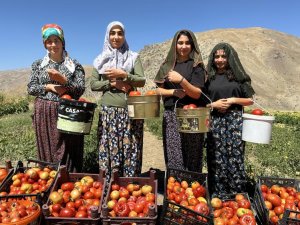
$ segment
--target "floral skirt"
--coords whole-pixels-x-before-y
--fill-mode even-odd
[[[99,168],[107,170],[107,178],[110,179],[113,169],[118,169],[120,176],[131,177],[140,175],[142,166],[143,132],[143,128],[144,120],[131,120],[128,116],[127,108],[119,108],[115,107],[101,106],[101,110],[99,115],[98,130],[98,139],[99,161]]]
[[[242,140],[242,111],[230,111],[224,114],[218,113],[211,116],[211,129],[207,137],[207,157],[209,190],[211,195],[217,195],[243,192],[245,191],[246,179],[244,164],[244,154],[245,144]]]
[[[163,117],[163,140],[165,163],[168,168],[174,168],[184,170],[192,171],[202,173],[203,144],[204,140],[204,135],[200,133],[179,133],[178,129],[176,113],[172,110],[165,110]]]

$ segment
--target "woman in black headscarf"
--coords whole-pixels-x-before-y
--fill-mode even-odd
[[[175,35],[169,52],[164,62],[161,66],[156,76],[155,81],[158,86],[157,92],[163,96],[164,103],[163,128],[163,141],[165,161],[167,167],[200,172],[202,171],[202,157],[203,153],[202,149],[203,143],[203,134],[197,133],[179,133],[178,130],[175,108],[181,108],[185,105],[190,104],[200,105],[200,101],[198,100],[201,94],[201,88],[204,87],[205,77],[205,72],[200,51],[197,42],[195,35],[190,30],[180,30]]]
[[[209,189],[211,195],[218,196],[222,194],[237,193],[245,191],[246,178],[244,164],[244,154],[245,144],[242,140],[242,118],[243,106],[254,104],[252,98],[255,93],[251,85],[251,80],[241,64],[237,53],[232,46],[226,43],[219,43],[212,50],[209,57],[207,69],[208,75],[207,88],[208,94],[213,103],[206,105],[213,108],[211,116],[211,129],[207,137],[207,156]]]

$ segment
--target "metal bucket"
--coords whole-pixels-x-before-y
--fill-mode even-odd
[[[179,132],[188,133],[205,133],[209,131],[210,123],[210,108],[203,107],[199,107],[199,108],[190,109],[186,109],[178,108],[176,110],[177,120]]]
[[[60,132],[83,135],[88,134],[89,134],[91,129],[93,119],[94,111],[97,105],[94,103],[76,101],[74,100],[60,99],[59,103],[58,114],[57,128]]]
[[[129,117],[135,119],[144,119],[158,117],[160,116],[160,95],[147,95],[145,96],[128,96],[127,102],[128,104],[128,109]]]

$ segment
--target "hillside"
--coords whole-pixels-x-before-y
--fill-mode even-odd
[[[221,41],[230,43],[237,51],[246,70],[251,77],[253,86],[256,92],[256,101],[265,108],[272,110],[300,111],[300,38],[275,31],[262,28],[248,28],[244,29],[221,29],[204,32],[196,33],[199,45],[205,64],[208,56],[212,48]],[[170,39],[165,42],[145,46],[140,52],[141,58],[143,63],[149,86],[153,86],[152,81],[160,65],[163,61],[167,53],[171,43],[172,37]],[[22,69],[11,71],[0,71],[0,91],[14,93],[20,95],[26,95],[26,85],[30,71],[30,69]],[[85,66],[88,78],[91,72],[91,66]],[[92,94],[88,91],[87,95]]]

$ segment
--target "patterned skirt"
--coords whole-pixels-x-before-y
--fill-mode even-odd
[[[230,111],[224,114],[219,113],[217,114],[213,114],[211,118],[211,130],[208,134],[207,141],[207,154],[208,176],[208,181],[210,194],[214,196],[217,195],[244,192],[246,183],[246,177],[244,165],[244,150],[245,146],[244,141],[242,141],[242,111]]]
[[[144,120],[129,120],[127,108],[119,108],[115,107],[101,106],[101,110],[99,115],[98,130],[98,140],[99,160],[99,168],[107,170],[107,178],[110,179],[112,170],[117,168],[120,176],[131,177],[140,175],[142,166],[143,132],[143,128]]]
[[[58,132],[57,125],[58,109],[59,103],[57,102],[44,100],[39,98],[36,98],[34,105],[33,125],[36,133],[36,138],[38,153],[38,158],[43,161],[52,162],[61,162],[62,165],[66,165],[70,172],[81,172],[83,163],[84,135],[76,135]]]
[[[203,144],[204,140],[204,135],[200,133],[179,133],[178,128],[176,114],[173,110],[165,110],[163,117],[163,143],[164,151],[165,163],[168,168],[174,168],[184,170],[192,171],[202,173]]]

